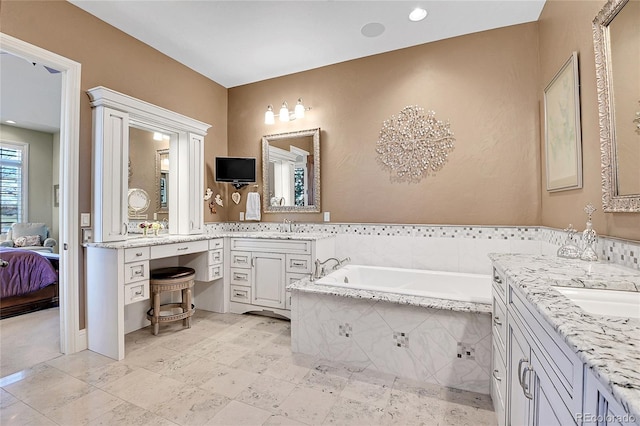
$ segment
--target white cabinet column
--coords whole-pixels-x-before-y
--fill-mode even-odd
[[[93,142],[94,158],[93,166],[94,172],[93,192],[94,234],[94,241],[116,241],[124,239],[127,233],[128,212],[126,203],[128,187],[128,167],[129,115],[125,112],[120,111],[104,106],[98,106],[93,111],[94,127],[95,125]]]

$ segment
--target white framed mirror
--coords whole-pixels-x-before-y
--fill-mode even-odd
[[[143,213],[132,216],[130,209],[129,220],[147,220],[169,222],[169,201],[168,197],[169,183],[169,148],[171,139],[176,139],[178,135],[140,126],[130,122],[129,129],[129,155],[128,188],[141,188],[149,195],[149,208]]]
[[[308,212],[320,212],[320,128],[263,136],[262,141],[263,179],[263,200],[265,213]]]
[[[601,149],[603,208],[604,212],[640,212],[640,133],[636,119],[640,116],[640,79],[637,74],[640,67],[640,23],[640,2],[624,0],[609,0],[593,21],[593,31],[595,55]]]

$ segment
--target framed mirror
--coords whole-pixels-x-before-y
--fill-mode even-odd
[[[144,212],[137,212],[133,215],[129,210],[129,220],[140,220],[169,221],[169,147],[172,134],[143,126],[138,123],[132,123],[129,128],[129,173],[128,184],[129,188],[138,188],[144,191],[149,199],[147,207]]]
[[[640,114],[640,79],[637,74],[640,67],[640,25],[640,1],[609,0],[593,21],[593,31],[595,55],[601,149],[603,208],[604,212],[640,212],[640,168],[638,164],[640,157],[640,129],[638,125]]]
[[[265,213],[302,212],[320,212],[320,128],[263,136],[262,141],[263,181],[263,200]]]

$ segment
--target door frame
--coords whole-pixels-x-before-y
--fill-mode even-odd
[[[9,53],[60,71],[61,75],[60,153],[60,166],[59,170],[60,196],[59,236],[60,244],[59,293],[60,307],[60,351],[65,354],[74,353],[87,348],[86,330],[79,330],[79,257],[80,253],[78,192],[79,188],[79,145],[81,64],[6,34],[0,32],[0,48]]]

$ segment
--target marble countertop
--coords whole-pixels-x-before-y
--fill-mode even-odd
[[[553,287],[576,287],[640,292],[640,271],[604,262],[588,263],[580,260],[562,259],[554,256],[517,254],[489,254],[495,268],[504,275],[509,283],[519,289],[576,354],[580,357],[629,413],[640,419],[640,319],[598,315],[587,312],[559,292]]]
[[[162,234],[158,236],[149,236],[145,237],[141,235],[131,234],[126,240],[120,241],[93,243],[86,243],[82,245],[85,247],[93,247],[113,249],[119,249],[141,247],[207,240],[226,237],[234,238],[261,239],[298,240],[313,241],[328,238],[335,237],[335,235],[326,233],[307,233],[285,232],[240,232],[226,232],[191,235],[184,235]]]
[[[355,289],[326,285],[320,285],[306,278],[288,285],[287,290],[302,291],[302,292],[362,299],[376,300],[403,305],[408,305],[445,310],[474,313],[491,314],[491,305],[489,304],[456,301],[443,299],[399,294],[368,290]]]

